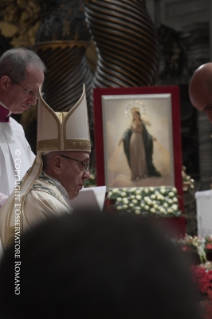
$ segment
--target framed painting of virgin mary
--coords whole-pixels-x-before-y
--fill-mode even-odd
[[[181,148],[180,115],[179,90],[177,86],[171,86],[167,87],[151,87],[129,88],[98,88],[94,89],[95,148],[96,156],[97,185],[105,185],[109,188],[152,187],[168,186],[172,187],[175,186],[178,190],[182,189],[182,171]]]

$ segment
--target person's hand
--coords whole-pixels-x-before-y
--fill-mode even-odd
[[[147,120],[145,124],[148,126],[151,126],[151,123],[148,121]]]
[[[143,120],[142,121],[143,123],[148,126],[151,126],[151,123],[149,121]]]
[[[155,143],[157,140],[157,138],[153,137],[152,138],[152,139]]]

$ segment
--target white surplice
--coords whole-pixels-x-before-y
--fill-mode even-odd
[[[30,147],[25,137],[24,131],[21,125],[16,121],[12,118],[10,118],[10,122],[1,122],[0,125],[0,191],[1,195],[0,206],[0,210],[3,205],[7,196],[8,196],[14,191],[15,185],[15,180],[21,180],[27,171],[32,165],[34,161],[35,156]],[[2,255],[2,244],[0,238],[0,259]]]
[[[26,172],[32,165],[34,161],[35,156],[30,147],[25,137],[24,131],[21,125],[16,121],[12,118],[10,118],[10,122],[6,123],[0,123],[0,192],[8,196],[13,192],[15,185],[15,179],[19,178],[22,179]],[[18,171],[20,167],[20,172]]]

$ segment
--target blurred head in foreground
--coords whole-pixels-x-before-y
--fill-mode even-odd
[[[0,297],[1,303],[0,314],[4,319],[43,318],[70,318],[115,319],[119,318],[134,319],[139,318],[151,319],[155,318],[172,319],[191,319],[199,318],[195,298],[194,288],[191,282],[187,266],[181,259],[181,254],[172,243],[162,235],[161,231],[146,219],[130,215],[88,214],[74,214],[50,220],[25,233],[21,239],[21,246],[20,259],[15,259],[13,246],[6,251],[0,267]],[[15,280],[20,270],[20,287],[15,291]],[[19,268],[15,266],[15,261],[21,261]]]
[[[206,63],[197,68],[191,78],[189,85],[189,94],[190,100],[193,106],[199,111],[205,112],[207,115],[211,123],[212,123],[212,63]]]

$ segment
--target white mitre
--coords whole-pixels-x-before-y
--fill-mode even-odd
[[[85,87],[83,84],[83,91],[82,95],[77,103],[67,112],[54,112],[47,104],[43,99],[41,95],[40,96],[38,108],[37,139],[37,153],[46,154],[53,151],[85,151],[90,152],[91,150],[88,119],[86,97],[85,91]]]
[[[37,155],[31,168],[24,177],[21,186],[21,197],[27,194],[40,174],[42,170],[43,163],[42,162],[42,155],[55,151],[85,151],[90,152],[91,150],[88,117],[85,88],[83,84],[83,92],[77,103],[67,112],[54,112],[43,99],[41,93],[41,88],[39,92],[38,108],[37,127]]]

